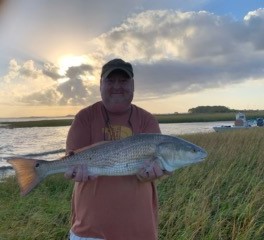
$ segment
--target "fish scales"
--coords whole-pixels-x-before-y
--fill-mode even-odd
[[[143,139],[135,137],[133,141],[129,141],[121,140],[113,142],[106,143],[105,147],[101,149],[100,145],[64,160],[67,167],[78,164],[85,164],[90,172],[95,174],[112,175],[126,175],[134,173],[142,166],[144,165],[144,160],[154,157],[156,150],[156,142],[150,141],[154,139],[148,137],[150,136],[145,136]],[[51,164],[49,168],[54,169]],[[159,141],[159,138],[155,139]]]
[[[47,176],[52,174],[65,172],[70,168],[80,165],[86,165],[88,172],[92,175],[118,176],[119,175],[132,175],[137,173],[140,169],[148,164],[152,161],[156,161],[163,170],[172,171],[191,164],[199,162],[204,159],[207,155],[206,151],[200,147],[183,139],[171,136],[160,134],[138,134],[127,138],[115,141],[100,143],[77,151],[73,154],[54,161],[47,161],[35,159],[12,158],[7,161],[12,164],[16,172],[22,195],[25,195],[29,192],[41,181]]]

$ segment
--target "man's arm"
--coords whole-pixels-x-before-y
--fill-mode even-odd
[[[69,130],[66,142],[66,154],[69,155],[74,154],[74,150],[76,150],[89,145],[91,144],[90,127],[88,123],[87,125],[87,121],[84,122],[81,117],[80,114],[77,114]],[[96,177],[89,174],[88,170],[86,165],[77,165],[72,167],[71,167],[66,171],[64,175],[66,179],[71,179],[77,182],[81,182],[95,179]]]

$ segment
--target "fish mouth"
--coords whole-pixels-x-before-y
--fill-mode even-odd
[[[208,153],[204,150],[202,151],[203,153],[204,158],[208,157]]]
[[[206,158],[208,157],[208,153],[204,151],[202,151],[200,156],[199,157],[200,160],[202,161]]]

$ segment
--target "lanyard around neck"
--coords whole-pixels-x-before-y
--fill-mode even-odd
[[[111,141],[112,140],[118,140],[117,136],[116,135],[113,127],[111,123],[110,122],[110,118],[107,110],[104,105],[103,107],[105,114],[106,118],[105,120],[105,124],[108,129]],[[131,105],[130,110],[128,121],[129,126],[131,129],[133,135],[133,127],[131,122],[131,118],[133,110],[133,108]],[[104,140],[106,140],[105,135],[105,130],[104,133]]]

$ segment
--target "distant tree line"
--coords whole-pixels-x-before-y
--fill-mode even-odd
[[[227,113],[236,111],[236,110],[228,108],[229,107],[221,106],[197,106],[199,107],[192,108],[188,110],[188,113]]]

